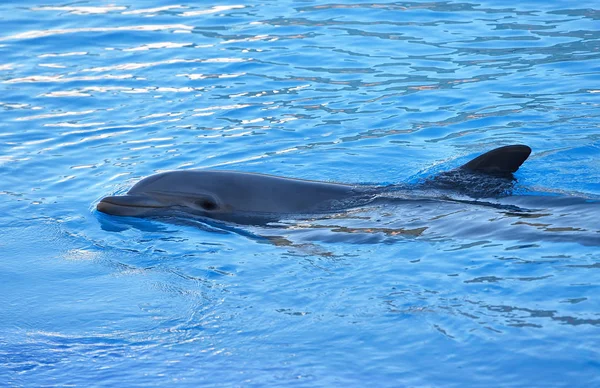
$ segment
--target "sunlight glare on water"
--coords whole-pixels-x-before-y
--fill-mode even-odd
[[[594,386],[599,384],[600,188],[600,8],[593,1],[513,2],[346,2],[284,1],[213,3],[119,1],[41,2],[0,3],[0,376],[7,386],[118,386],[154,385],[263,386],[269,385],[324,386]],[[194,219],[146,219],[109,216],[94,210],[101,197],[125,192],[139,179],[160,171],[197,168],[229,169],[344,183],[384,185],[417,182],[439,172],[449,170],[490,149],[509,144],[528,144],[534,152],[518,173],[514,196],[490,201],[451,200],[419,191],[423,198],[390,197],[341,213],[284,219],[266,226],[215,224]]]

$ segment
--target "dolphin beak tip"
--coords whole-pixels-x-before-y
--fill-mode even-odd
[[[120,215],[117,211],[118,207],[118,205],[111,202],[110,201],[110,197],[107,197],[103,198],[98,202],[96,206],[96,210],[102,213],[112,215]]]
[[[96,210],[103,213],[107,214],[111,214],[108,211],[109,206],[108,205],[106,202],[105,203],[103,198],[96,206]]]

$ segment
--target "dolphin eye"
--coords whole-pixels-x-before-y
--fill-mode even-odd
[[[218,205],[214,200],[207,198],[204,199],[202,199],[195,202],[198,206],[205,210],[210,211],[218,209]]]

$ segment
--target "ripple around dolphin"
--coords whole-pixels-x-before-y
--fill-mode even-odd
[[[272,214],[238,214],[236,219],[250,225],[265,225],[261,227],[240,225],[199,216],[191,216],[183,212],[161,217],[156,220],[179,225],[197,226],[204,230],[224,231],[231,232],[259,241],[272,241],[277,245],[300,246],[306,242],[366,244],[392,243],[417,239],[433,243],[444,241],[454,250],[474,246],[463,241],[473,241],[478,245],[493,244],[504,245],[506,250],[514,249],[515,244],[538,246],[541,242],[574,243],[586,246],[600,246],[600,229],[595,221],[600,210],[600,203],[597,198],[571,197],[547,193],[511,196],[490,200],[448,195],[444,190],[435,195],[435,191],[402,188],[383,193],[351,198],[338,204],[339,210],[332,209],[324,214]],[[129,225],[128,220],[118,221],[123,225]],[[133,225],[145,225],[135,220]],[[454,245],[452,241],[462,241]]]

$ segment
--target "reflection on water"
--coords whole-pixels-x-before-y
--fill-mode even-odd
[[[466,200],[444,197],[421,200],[389,197],[381,197],[372,205],[335,214],[313,216],[307,219],[290,218],[258,230],[258,234],[267,234],[270,238],[279,235],[274,241],[280,246],[282,240],[288,241],[287,245],[295,245],[288,240],[292,236],[300,241],[322,241],[330,243],[371,244],[409,242],[416,239],[432,242],[444,242],[448,250],[457,250],[488,245],[505,246],[505,250],[513,250],[518,244],[527,243],[531,246],[559,242],[575,243],[587,246],[600,246],[600,229],[597,221],[600,205],[597,200],[573,197],[539,196],[525,196],[507,197],[490,202],[478,200]]]
[[[598,223],[599,167],[598,5],[594,2],[477,2],[334,3],[282,2],[220,4],[119,2],[47,3],[28,1],[0,4],[0,238],[0,345],[0,370],[7,372],[6,384],[19,386],[108,384],[265,385],[303,384],[307,386],[358,385],[557,385],[598,385]],[[285,219],[264,227],[214,224],[196,220],[134,220],[98,215],[93,206],[104,195],[125,192],[134,182],[155,172],[181,168],[223,168],[318,180],[384,185],[415,182],[460,165],[472,156],[495,147],[513,143],[528,144],[535,151],[517,175],[516,195],[487,201],[458,197],[383,197],[370,204],[335,214]]]

